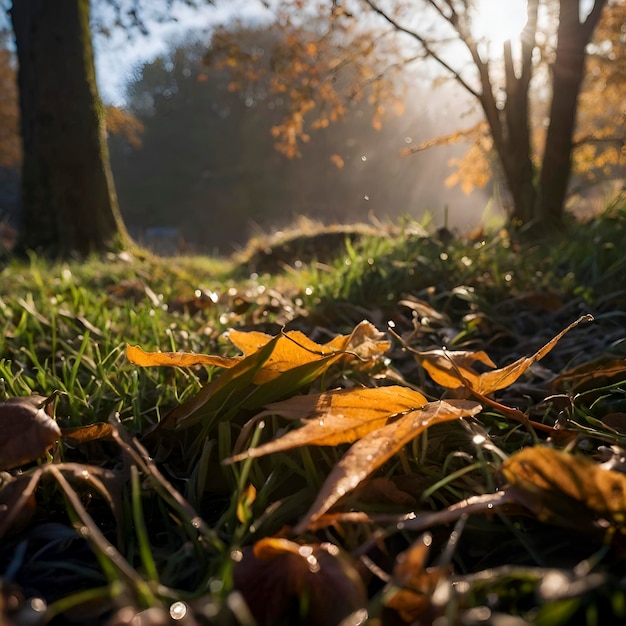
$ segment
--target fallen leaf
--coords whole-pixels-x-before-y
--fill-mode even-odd
[[[385,334],[380,332],[369,322],[363,321],[348,335],[339,335],[325,344],[318,344],[299,331],[288,331],[279,336],[275,349],[255,378],[254,384],[262,384],[271,380],[290,369],[321,359],[331,357],[351,359],[355,357],[367,360],[381,355],[389,349],[390,345]],[[269,342],[273,337],[257,331],[246,332],[231,330],[228,334],[229,340],[247,356],[255,352]]]
[[[593,389],[597,389],[622,381],[626,378],[626,359],[604,359],[599,362],[595,361],[583,364],[566,371],[552,381],[551,388],[554,392],[565,391],[574,394]]]
[[[250,457],[256,457],[305,445],[325,445],[329,446],[353,442],[372,431],[385,425],[392,417],[423,406],[427,403],[426,398],[418,392],[400,386],[354,389],[339,389],[319,394],[295,396],[284,401],[268,405],[267,409],[253,418],[255,422],[269,415],[276,415],[291,419],[304,419],[304,425],[300,428],[289,432],[280,438],[226,459],[224,463],[230,463]]]
[[[432,425],[475,415],[483,408],[476,402],[465,400],[450,400],[429,403],[422,407],[404,414],[395,421],[369,433],[352,445],[333,469],[322,486],[313,504],[294,530],[297,535],[303,532],[331,507],[343,496],[354,488],[364,479],[389,459],[409,442]]]
[[[350,335],[339,335],[326,344],[318,344],[299,331],[289,331],[275,337],[256,331],[247,332],[232,330],[228,333],[229,340],[242,351],[244,356],[236,358],[236,362],[225,361],[229,369],[204,387],[194,396],[168,414],[159,425],[158,429],[171,429],[183,426],[187,427],[202,421],[208,423],[219,413],[221,419],[230,420],[240,409],[255,410],[290,394],[324,374],[331,365],[343,359],[369,360],[378,357],[389,348],[389,342],[381,338],[385,336],[368,322],[361,322]],[[204,355],[208,359],[214,359],[213,364],[218,365],[221,358]],[[202,355],[192,355],[196,358]]]
[[[211,365],[224,368],[234,367],[241,359],[237,357],[233,358],[224,357],[213,355],[209,355],[179,352],[147,352],[138,346],[134,346],[126,345],[126,358],[133,364],[142,367],[161,366],[192,367],[198,365]]]
[[[12,469],[31,462],[43,456],[59,438],[61,433],[59,426],[43,409],[48,399],[37,395],[23,397],[11,398],[0,403],[0,470]]]
[[[392,576],[391,582],[387,586],[385,605],[389,608],[396,610],[404,622],[413,623],[419,617],[424,615],[431,607],[431,598],[437,584],[444,574],[441,568],[426,568],[425,564],[432,541],[431,533],[425,533],[406,550],[398,555]]]
[[[365,587],[352,562],[334,545],[329,543],[301,545],[286,539],[269,537],[262,539],[251,548],[244,549],[239,555],[234,572],[234,586],[244,597],[258,625],[273,626],[277,624],[301,624],[305,626],[337,626],[357,611],[364,612],[367,602]]]
[[[594,526],[598,520],[605,520],[614,526],[622,528],[626,525],[626,476],[619,472],[604,468],[587,457],[572,454],[542,446],[526,447],[503,462],[502,471],[512,490],[513,495],[527,508],[544,521],[548,521],[581,530]]]
[[[546,356],[566,333],[582,322],[593,320],[592,316],[586,314],[571,324],[558,334],[530,357],[523,357],[505,367],[491,371],[480,373],[475,372],[471,367],[472,363],[479,362],[491,367],[496,366],[484,352],[477,352],[437,350],[422,352],[415,352],[416,357],[435,382],[445,387],[452,388],[466,387],[482,395],[486,395],[509,386],[519,378],[532,364]]]
[[[100,440],[109,440],[113,438],[112,433],[112,425],[102,422],[97,422],[92,424],[78,427],[69,427],[61,429],[61,435],[64,442],[72,446],[77,446],[82,444]]]

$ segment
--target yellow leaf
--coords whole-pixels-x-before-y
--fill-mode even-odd
[[[299,366],[319,360],[338,352],[337,358],[341,357],[341,353],[318,344],[299,331],[289,331],[278,338],[273,352],[256,375],[253,382],[258,385],[268,382],[276,378],[282,373]],[[229,336],[230,341],[243,352],[246,356],[255,352],[270,341],[272,337],[256,331],[250,332],[230,331]]]
[[[243,524],[248,523],[251,519],[251,507],[256,498],[257,492],[255,487],[250,483],[240,496],[237,503],[236,514],[238,520]]]
[[[126,345],[126,355],[128,359],[132,364],[143,367],[162,366],[191,367],[197,365],[211,365],[219,367],[228,368],[237,364],[242,359],[238,357],[232,358],[218,356],[179,352],[147,352],[138,346],[134,346]]]
[[[417,358],[436,383],[448,388],[457,388],[466,384],[472,389],[478,389],[480,385],[480,375],[470,368],[472,364],[479,362],[490,367],[495,367],[495,364],[484,351],[473,352],[465,351],[432,350],[417,353]]]

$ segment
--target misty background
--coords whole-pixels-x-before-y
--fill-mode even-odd
[[[485,214],[497,215],[500,209],[492,187],[465,195],[459,187],[447,188],[443,181],[453,172],[448,162],[468,150],[465,143],[437,148],[405,157],[399,155],[403,149],[471,125],[475,112],[465,94],[451,81],[434,90],[432,80],[401,72],[406,81],[404,113],[386,112],[380,131],[372,128],[372,107],[362,100],[349,106],[344,121],[311,132],[311,141],[302,147],[302,158],[289,159],[275,149],[270,129],[284,117],[284,102],[266,90],[230,91],[228,73],[203,64],[215,25],[227,23],[248,29],[250,39],[266,46],[272,12],[249,0],[236,0],[196,9],[177,7],[175,21],[148,23],[148,36],[117,29],[103,35],[94,27],[97,77],[103,103],[117,106],[136,118],[143,127],[135,142],[123,134],[109,133],[111,162],[121,211],[130,233],[138,242],[165,254],[178,252],[231,254],[255,234],[277,231],[303,215],[325,224],[395,220],[407,216],[420,220],[431,215],[433,225],[465,231],[477,225]],[[97,14],[105,5],[94,5],[94,23],[107,22],[107,16]],[[2,187],[12,189],[16,207],[19,184],[9,179]]]

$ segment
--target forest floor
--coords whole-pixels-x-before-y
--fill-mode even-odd
[[[86,262],[6,261],[0,272],[0,605],[0,622],[8,624],[183,624],[266,625],[449,624],[599,624],[626,617],[626,205],[622,200],[597,217],[570,224],[558,239],[532,244],[517,243],[504,232],[477,232],[466,238],[406,221],[381,234],[365,227],[256,242],[234,259],[119,254]]]

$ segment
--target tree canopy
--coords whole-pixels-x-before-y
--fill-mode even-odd
[[[399,95],[392,78],[415,67],[436,82],[451,79],[476,101],[484,122],[408,149],[411,153],[430,146],[466,138],[473,140],[471,159],[476,164],[476,154],[482,156],[482,167],[467,168],[467,161],[458,160],[459,172],[450,181],[468,184],[470,175],[480,185],[486,181],[487,164],[503,180],[509,202],[511,224],[530,226],[541,223],[553,226],[560,224],[573,165],[588,172],[599,167],[604,175],[623,164],[623,151],[616,152],[620,139],[615,130],[623,128],[623,112],[618,104],[599,108],[596,99],[579,95],[586,74],[585,94],[607,83],[623,91],[624,74],[620,72],[620,24],[624,23],[625,9],[623,0],[583,3],[560,0],[528,0],[519,34],[498,43],[484,27],[486,0],[416,0],[412,2],[378,2],[374,0],[354,0],[309,2],[286,0],[277,12],[277,24],[285,35],[281,44],[262,56],[241,45],[231,31],[221,34],[221,62],[233,69],[233,87],[243,88],[269,71],[271,88],[288,102],[288,114],[274,130],[278,150],[296,156],[300,145],[308,141],[310,130],[341,119],[346,100],[361,97],[361,85],[368,85],[376,113]],[[585,122],[592,128],[575,136],[578,108],[586,106],[586,112],[579,115],[579,131]],[[375,113],[374,126],[381,122]],[[595,30],[602,17],[603,26]]]

